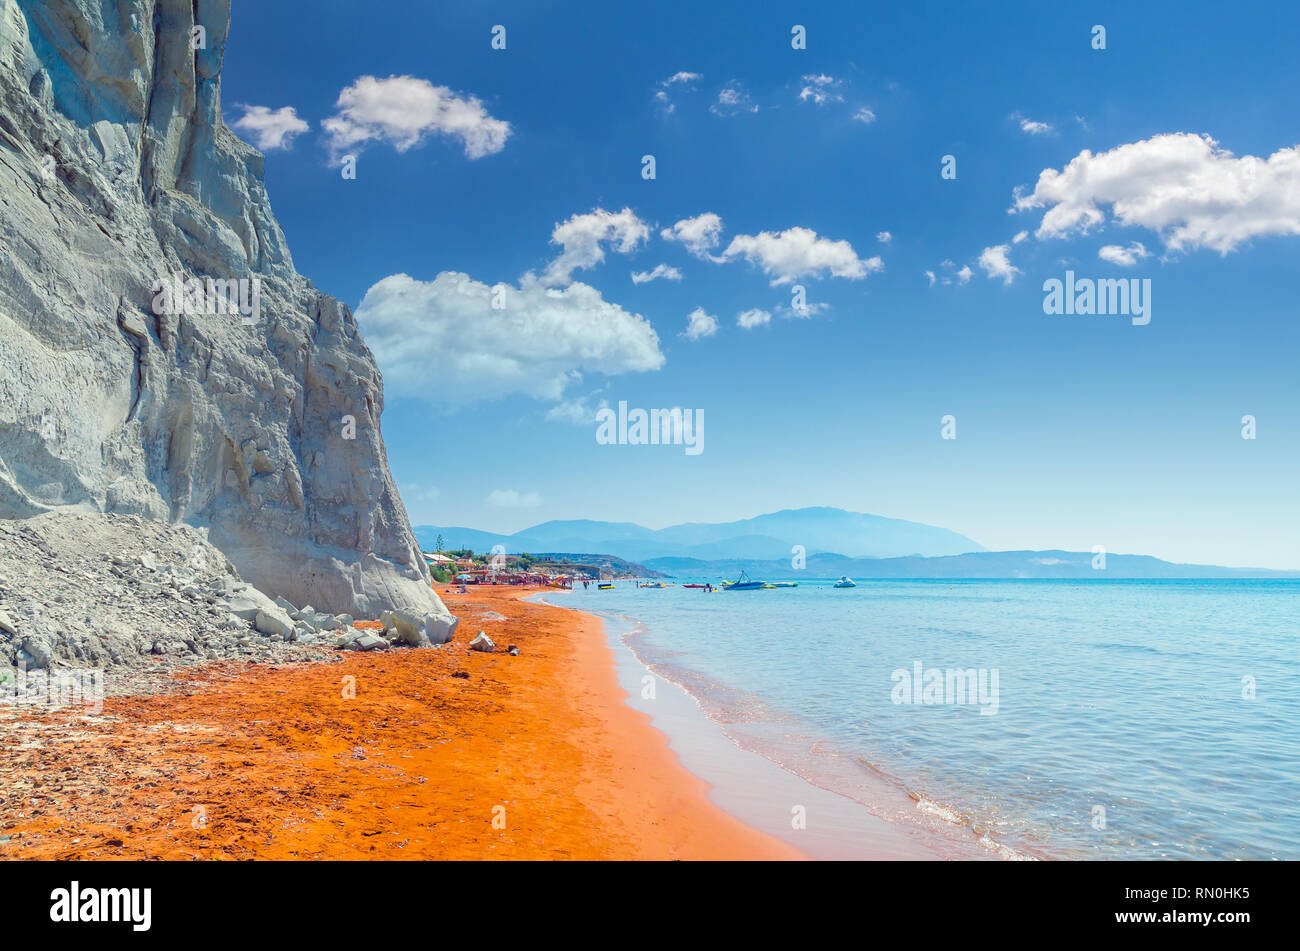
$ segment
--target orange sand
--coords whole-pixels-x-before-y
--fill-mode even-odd
[[[405,650],[382,654],[340,653],[341,662],[279,667],[232,662],[208,665],[184,674],[188,686],[169,695],[106,700],[102,717],[87,720],[64,710],[0,724],[0,840],[0,858],[662,859],[798,858],[800,853],[725,814],[707,799],[707,784],[686,772],[646,716],[627,707],[598,618],[517,600],[526,592],[497,588],[444,597],[462,620],[454,644],[440,650]],[[500,653],[474,654],[465,646],[481,628],[497,642]],[[355,677],[355,699],[344,696],[348,677]],[[475,616],[490,611],[507,616],[505,621]],[[521,657],[503,653],[510,643],[520,646]]]

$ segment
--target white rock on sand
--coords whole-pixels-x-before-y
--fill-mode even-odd
[[[286,643],[281,637],[257,636],[253,626],[261,610],[265,629],[272,612],[284,613],[260,592],[238,581],[232,565],[193,528],[131,516],[47,514],[21,520],[0,520],[0,612],[8,621],[0,630],[0,702],[17,679],[15,667],[20,663],[31,669],[99,668],[107,672],[106,687],[112,692],[129,692],[163,682],[173,667],[219,658],[241,657],[269,662],[325,658],[324,647]],[[233,614],[227,596],[234,591],[238,609],[254,606],[248,619]],[[151,571],[138,556],[142,550],[150,555]]]

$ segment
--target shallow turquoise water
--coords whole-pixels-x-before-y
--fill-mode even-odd
[[[737,742],[896,821],[965,830],[992,850],[1029,856],[1119,858],[1300,858],[1300,581],[969,581],[859,582],[857,589],[833,590],[829,581],[804,581],[799,588],[710,594],[676,587],[655,591],[620,582],[614,591],[577,590],[572,606],[642,621],[628,643],[653,670],[686,687]],[[918,663],[941,678],[926,702],[898,702]],[[985,693],[959,697],[949,670],[983,672]]]

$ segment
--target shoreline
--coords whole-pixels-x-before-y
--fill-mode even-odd
[[[710,714],[694,689],[647,660],[633,643],[644,631],[644,622],[620,613],[611,617],[599,612],[606,622],[607,637],[629,705],[642,712],[655,728],[667,736],[680,766],[707,783],[710,801],[748,826],[779,840],[814,860],[888,860],[892,861],[991,860],[1002,857],[972,840],[965,831],[945,822],[891,820],[870,810],[865,802],[813,779],[779,759],[740,740]],[[648,700],[641,692],[647,674],[656,682],[655,696]],[[590,613],[590,607],[570,608],[575,614]],[[793,821],[796,808],[803,823],[796,829]],[[905,809],[915,809],[917,804],[907,799]],[[543,599],[553,592],[541,592],[533,598]],[[615,618],[626,626],[619,630]]]
[[[299,664],[209,663],[175,673],[177,688],[156,694],[106,698],[98,717],[76,709],[0,712],[12,742],[0,756],[0,859],[691,859],[802,859],[804,852],[741,821],[711,800],[709,783],[682,765],[667,736],[627,702],[603,620],[587,612],[522,600],[550,589],[485,589],[445,597],[462,622],[454,642],[443,648],[372,654],[345,651],[326,661]],[[481,628],[498,643],[494,653],[469,652],[467,644]],[[522,649],[517,658],[503,651],[512,642]]]

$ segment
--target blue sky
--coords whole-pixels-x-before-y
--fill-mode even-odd
[[[945,526],[993,548],[1105,548],[1181,561],[1300,568],[1300,374],[1296,373],[1300,182],[1296,8],[1200,4],[998,4],[997,11],[922,2],[867,15],[860,4],[653,4],[633,16],[604,4],[335,2],[236,3],[222,82],[226,121],[266,152],[266,185],[300,271],[353,308],[385,374],[387,454],[413,522],[511,531],[551,518],[593,518],[661,525],[740,518],[792,506],[831,505]],[[596,407],[625,400],[632,407],[704,410],[704,450],[596,443]],[[1078,277],[1151,280],[1151,319],[1044,315],[1044,280]],[[712,335],[682,336],[696,308],[717,320]],[[484,293],[507,284],[505,311],[485,307]],[[791,314],[792,286],[804,286],[810,312]],[[680,279],[632,280],[664,264]],[[941,417],[955,416],[957,439],[940,439]],[[793,25],[806,27],[806,50],[791,49]],[[1256,417],[1257,439],[1241,438],[1243,415]],[[771,316],[745,329],[737,316],[756,310]],[[506,27],[506,49],[490,48],[495,24]],[[342,156],[356,156],[356,179],[342,178]],[[1093,25],[1106,27],[1106,50],[1093,50]],[[943,156],[955,156],[956,178],[940,177]],[[655,179],[641,177],[645,154],[655,156]]]

